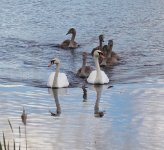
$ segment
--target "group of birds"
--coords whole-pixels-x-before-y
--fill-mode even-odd
[[[106,72],[102,71],[100,67],[103,66],[110,66],[116,64],[117,64],[120,59],[120,58],[116,53],[112,51],[113,45],[113,40],[109,40],[107,45],[103,45],[104,40],[104,36],[102,35],[103,34],[99,35],[99,46],[98,46],[91,51],[91,56],[92,54],[95,63],[96,69],[95,71],[91,66],[87,66],[86,63],[87,57],[87,53],[85,52],[83,52],[83,60],[82,67],[78,70],[77,75],[82,78],[87,78],[87,82],[91,84],[104,84],[109,83],[109,79],[105,73]],[[69,82],[67,77],[65,73],[61,73],[60,70],[60,60],[59,58],[55,58],[51,60],[48,66],[49,67],[53,65],[54,64],[56,64],[56,71],[51,73],[48,80],[47,86],[51,88],[58,88],[67,87],[69,86]],[[76,31],[74,28],[70,28],[66,35],[71,34],[73,34],[72,35],[71,39],[68,39],[64,41],[60,44],[57,46],[63,49],[74,49],[79,47],[80,46],[75,40],[76,35]]]

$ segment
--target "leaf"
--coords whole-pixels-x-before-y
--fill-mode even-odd
[[[9,141],[8,143],[8,150],[9,150]]]
[[[0,150],[2,150],[2,145],[0,140]]]
[[[8,118],[8,122],[10,126],[12,132],[13,134],[13,129],[10,121]]]
[[[16,140],[13,140],[14,144],[14,150],[16,150],[15,141]]]
[[[5,136],[3,131],[3,140],[4,146],[4,150],[7,150],[6,145]]]

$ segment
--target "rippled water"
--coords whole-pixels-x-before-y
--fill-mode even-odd
[[[88,1],[85,0],[79,1],[74,0],[70,1],[65,0],[59,1],[46,0],[45,2],[37,0],[23,1],[18,0],[12,1],[6,1],[2,0],[0,8],[0,82],[0,100],[1,104],[0,109],[0,139],[2,139],[3,130],[7,139],[12,143],[12,135],[8,120],[9,118],[14,128],[14,136],[18,147],[20,139],[22,149],[26,149],[26,139],[28,149],[78,149],[129,150],[133,149],[138,150],[163,150],[164,128],[164,104],[163,100],[164,94],[164,19],[164,0],[134,1],[135,0]],[[114,39],[114,45],[113,50],[121,56],[121,60],[119,65],[104,69],[110,79],[110,84],[105,86],[96,87],[86,84],[87,95],[83,94],[82,86],[86,80],[80,79],[76,76],[76,72],[81,65],[83,51],[90,52],[98,43],[98,35],[103,33],[105,37],[105,44],[110,39]],[[49,60],[54,57],[59,57],[61,60],[61,71],[67,74],[70,84],[69,88],[55,90],[47,89],[46,83],[49,75],[55,68],[47,68]],[[81,44],[81,47],[75,50],[63,50],[54,46],[60,43],[65,39],[70,37],[65,35],[70,27],[75,27],[77,31],[76,41]],[[28,116],[26,129],[20,118],[24,106]],[[94,65],[91,56],[87,60],[90,65]],[[22,137],[19,139],[19,126],[21,127]],[[95,117],[100,113],[104,113],[103,118]],[[56,116],[52,116],[55,112]]]

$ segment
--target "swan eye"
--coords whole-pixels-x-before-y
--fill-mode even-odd
[[[55,62],[55,60],[51,60],[51,64],[54,64]]]
[[[102,52],[98,52],[100,56],[104,54]]]

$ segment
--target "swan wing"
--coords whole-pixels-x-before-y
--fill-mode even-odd
[[[103,83],[109,83],[109,79],[103,70],[102,72],[101,70],[102,80],[103,78]]]
[[[70,40],[68,39],[64,41],[63,41],[60,46],[60,47],[64,49],[67,48],[68,48],[69,44],[70,44]]]
[[[47,84],[47,86],[52,88],[54,80],[55,72],[52,72],[49,76]]]
[[[68,79],[65,73],[59,73],[58,80],[58,87],[68,87],[69,85]]]
[[[96,75],[97,75],[97,71],[95,70],[93,71],[92,71],[87,79],[87,82],[93,84],[95,83]]]
[[[69,85],[68,79],[65,73],[59,73],[57,83],[58,81],[56,89],[57,88],[66,87],[70,86]],[[55,73],[56,72],[52,72],[49,77],[47,84],[47,86],[52,88],[53,86],[54,79]]]
[[[92,71],[87,79],[87,82],[93,84],[95,84],[96,74],[97,76],[97,71],[95,70],[93,71]],[[109,83],[109,79],[105,73],[105,72],[101,70],[102,84]]]

